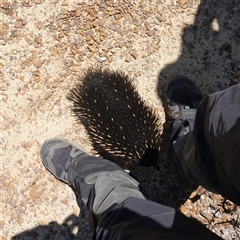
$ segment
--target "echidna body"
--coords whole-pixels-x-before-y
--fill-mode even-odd
[[[67,97],[73,104],[72,110],[79,121],[83,123],[86,128],[91,141],[95,150],[103,157],[114,161],[122,167],[131,169],[140,163],[140,165],[151,166],[155,164],[158,158],[158,152],[160,145],[160,124],[155,114],[145,103],[137,92],[131,79],[126,74],[117,71],[101,70],[88,70],[78,84],[72,89]],[[83,118],[86,118],[87,123],[84,123]]]

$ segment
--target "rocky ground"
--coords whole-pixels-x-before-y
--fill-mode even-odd
[[[165,119],[161,101],[163,87],[168,77],[178,74],[185,75],[194,80],[204,94],[208,94],[223,89],[240,82],[240,4],[238,0],[149,0],[121,1],[111,0],[107,1],[43,0],[21,0],[17,1],[1,0],[0,40],[1,48],[0,66],[1,86],[1,180],[1,213],[0,229],[1,239],[90,239],[91,235],[86,222],[86,212],[83,206],[78,207],[75,195],[69,187],[58,181],[42,166],[39,154],[40,148],[45,139],[56,137],[62,137],[81,144],[88,150],[92,151],[86,132],[81,125],[75,122],[70,110],[70,104],[65,97],[69,90],[88,67],[101,67],[121,70],[133,77],[139,93],[149,106],[153,107],[163,124]],[[178,208],[186,216],[195,218],[224,239],[240,239],[240,207],[218,195],[210,193],[201,187],[191,185],[182,178],[172,161],[171,150],[168,139],[169,126],[164,124],[163,138],[159,160],[160,171],[152,168],[137,167],[134,171],[135,175],[148,191],[151,200]]]

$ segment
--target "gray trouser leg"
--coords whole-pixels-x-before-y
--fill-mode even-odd
[[[83,201],[88,207],[90,211],[95,219],[111,206],[118,204],[130,197],[134,197],[142,199],[146,199],[143,194],[139,189],[139,183],[125,172],[117,165],[111,161],[91,156],[87,154],[83,154],[70,166],[68,170],[69,176],[69,181],[73,186],[80,194]]]

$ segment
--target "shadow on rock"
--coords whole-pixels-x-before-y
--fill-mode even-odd
[[[40,225],[32,229],[23,232],[16,235],[11,238],[13,240],[84,240],[82,239],[88,240],[92,239],[92,234],[89,228],[88,223],[88,211],[86,207],[79,198],[75,192],[77,202],[81,210],[79,217],[73,214],[66,218],[62,224],[57,223],[55,221],[45,225]]]
[[[240,82],[240,2],[237,0],[202,0],[193,24],[194,25],[188,25],[183,29],[182,46],[182,52],[178,60],[172,64],[169,65],[160,72],[159,75],[158,87],[159,97],[162,98],[163,88],[168,78],[178,75],[183,75],[193,80],[204,94],[208,94],[228,88],[230,86]]]

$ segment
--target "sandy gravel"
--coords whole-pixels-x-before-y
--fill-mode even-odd
[[[168,0],[102,1],[24,0],[20,1],[1,0],[0,40],[1,114],[1,167],[0,177],[1,197],[1,209],[0,232],[1,239],[90,239],[91,235],[86,222],[86,212],[82,205],[80,214],[75,195],[69,187],[57,181],[42,165],[39,154],[40,148],[45,139],[56,137],[62,137],[82,144],[87,150],[92,151],[84,128],[74,121],[70,109],[70,103],[65,99],[65,95],[85,69],[96,66],[123,70],[135,79],[140,95],[154,108],[164,124],[165,118],[161,102],[163,87],[168,77],[178,74],[182,74],[194,80],[204,94],[212,93],[240,82],[240,0]],[[240,239],[240,207],[216,194],[212,194],[200,187],[191,185],[184,180],[178,172],[172,160],[168,138],[169,128],[166,124],[163,134],[166,140],[162,144],[159,160],[160,170],[138,167],[135,174],[148,191],[150,199],[177,208],[187,216],[196,218],[214,232],[224,239]]]

